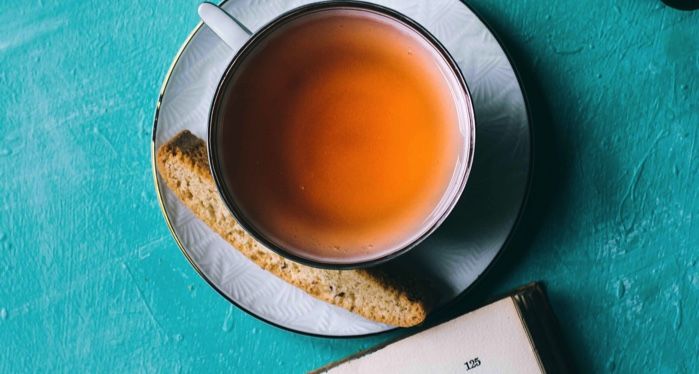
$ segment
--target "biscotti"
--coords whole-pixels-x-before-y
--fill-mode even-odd
[[[243,230],[227,209],[219,195],[209,169],[205,143],[185,129],[157,151],[157,169],[167,185],[192,212],[234,247],[259,266],[316,298],[343,308],[375,321],[401,327],[415,326],[423,321],[432,305],[429,293],[416,289],[410,280],[400,279],[379,268],[364,270],[331,270],[314,268],[291,261],[262,246]]]

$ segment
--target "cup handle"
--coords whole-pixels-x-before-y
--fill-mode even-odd
[[[206,2],[199,4],[198,13],[203,22],[223,41],[232,49],[236,52],[250,37],[253,33],[240,22],[219,7],[211,3]]]

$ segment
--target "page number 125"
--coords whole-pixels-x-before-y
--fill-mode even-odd
[[[468,371],[477,367],[481,365],[481,362],[479,358],[477,357],[475,358],[470,360],[464,363],[464,367],[465,366],[467,371]]]

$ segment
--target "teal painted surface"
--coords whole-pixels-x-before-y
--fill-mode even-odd
[[[230,306],[201,280],[179,252],[161,216],[153,189],[150,165],[150,134],[157,93],[172,58],[196,22],[196,1],[129,1],[87,3],[75,1],[14,2],[0,1],[0,333],[0,372],[48,371],[205,372],[215,371],[300,372],[385,340],[391,336],[351,340],[332,340],[300,336],[271,327]],[[534,279],[546,280],[555,310],[562,321],[564,338],[584,372],[699,372],[699,132],[699,14],[671,10],[652,0],[623,0],[614,5],[569,0],[556,2],[471,0],[505,40],[526,79],[537,121],[537,153],[534,193],[522,227],[504,259],[467,300],[449,313],[456,314],[485,298]]]

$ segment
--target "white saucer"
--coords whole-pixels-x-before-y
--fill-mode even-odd
[[[379,0],[373,2],[395,9],[420,23],[441,41],[458,63],[467,81],[473,98],[477,121],[476,152],[472,172],[460,202],[441,228],[420,246],[391,263],[438,285],[443,305],[463,294],[489,267],[505,245],[518,219],[528,189],[531,153],[531,138],[528,114],[523,93],[513,67],[498,41],[484,23],[466,6],[457,0]],[[367,320],[342,309],[315,299],[258,267],[225,242],[187,209],[164,184],[156,172],[156,185],[164,215],[179,246],[197,271],[222,295],[247,312],[269,323],[300,333],[338,337],[358,336],[389,331],[392,327]],[[235,53],[216,37],[208,27],[199,24],[182,46],[163,84],[153,131],[153,151],[182,130],[187,129],[207,140],[207,121],[210,104],[221,74]],[[224,9],[254,31],[285,11],[312,2],[305,0],[238,0],[223,3]]]

